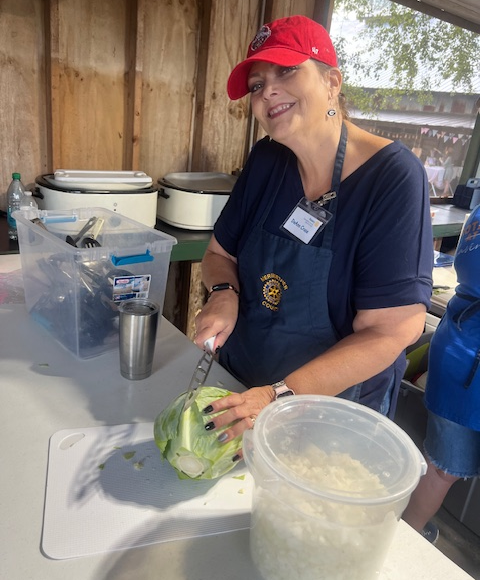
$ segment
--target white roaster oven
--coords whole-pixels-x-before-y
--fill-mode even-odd
[[[187,172],[185,173],[170,173],[158,180],[159,190],[157,216],[166,223],[179,228],[190,230],[212,230],[215,223],[223,208],[227,202],[237,178],[230,174],[210,172]]]
[[[156,222],[158,188],[153,186],[153,179],[141,171],[95,171],[73,170],[57,170],[52,174],[45,174],[36,178],[35,197],[40,209],[57,211],[91,207],[101,207],[120,214],[154,229]]]

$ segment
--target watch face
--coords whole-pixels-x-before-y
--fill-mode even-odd
[[[212,287],[212,291],[223,290],[230,289],[231,285],[228,283],[223,283],[215,285]]]
[[[224,290],[231,290],[238,296],[239,296],[239,292],[232,284],[228,283],[220,283],[212,286],[209,292],[209,296],[214,292]]]
[[[292,390],[288,388],[284,381],[279,381],[279,382],[272,385],[273,388],[275,392],[275,399],[282,397],[293,395],[295,394]]]
[[[287,396],[291,396],[294,395],[293,391],[289,389],[286,389],[288,390],[279,393],[276,398],[278,399],[279,398]]]

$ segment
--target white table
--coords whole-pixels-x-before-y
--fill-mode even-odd
[[[203,578],[213,580],[260,580],[250,559],[247,530],[183,541],[168,542],[145,547],[67,560],[49,560],[40,551],[47,468],[49,437],[60,429],[154,421],[157,412],[187,386],[200,352],[189,340],[164,319],[157,341],[153,375],[142,381],[128,381],[120,376],[118,353],[113,351],[87,361],[78,360],[62,348],[41,328],[32,321],[23,304],[1,304],[0,309],[0,340],[2,415],[1,428],[2,466],[0,472],[0,577],[9,580],[196,580]],[[380,580],[466,580],[472,578],[401,520]],[[212,384],[219,381],[232,388],[240,387],[216,362],[211,371]],[[0,256],[0,272],[13,268]]]
[[[443,179],[445,171],[445,168],[440,166],[425,166],[425,171],[426,171],[429,183],[432,183],[435,187],[439,187],[439,188],[443,187]]]

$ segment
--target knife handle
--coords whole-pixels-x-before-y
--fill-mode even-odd
[[[211,337],[204,342],[204,349],[211,354],[214,354],[214,345],[216,337],[216,335],[215,335]]]

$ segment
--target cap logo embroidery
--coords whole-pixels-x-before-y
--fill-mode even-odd
[[[311,51],[313,51],[311,52],[317,55],[319,51],[320,50],[316,47],[312,47]]]
[[[257,33],[254,39],[251,44],[251,50],[254,51],[261,47],[271,35],[271,31],[269,27],[264,24]]]

